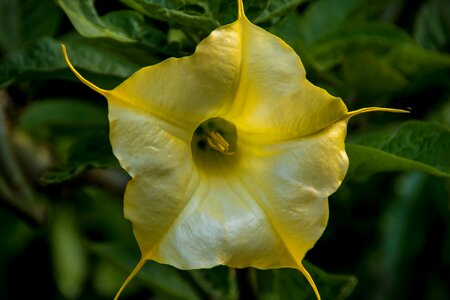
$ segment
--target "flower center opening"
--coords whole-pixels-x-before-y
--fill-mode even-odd
[[[191,143],[192,154],[197,163],[200,161],[204,162],[212,159],[215,160],[219,158],[226,158],[231,159],[236,156],[237,146],[237,132],[234,124],[222,118],[211,118],[201,123],[194,132]]]
[[[226,155],[231,155],[235,153],[229,151],[230,145],[219,132],[213,131],[215,132],[208,132],[207,135],[206,139],[208,143],[208,146],[212,149],[222,153]]]

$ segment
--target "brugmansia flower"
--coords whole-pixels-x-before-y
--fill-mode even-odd
[[[244,14],[242,1],[238,0],[239,12],[237,21],[214,30],[209,37],[200,43],[192,57],[171,58],[159,64],[141,69],[113,90],[101,89],[85,79],[72,67],[64,48],[64,55],[71,69],[82,82],[107,98],[109,106],[110,135],[113,151],[123,167],[133,177],[126,189],[124,203],[125,216],[132,224],[143,257],[115,297],[149,259],[183,269],[210,268],[217,265],[225,265],[237,268],[254,267],[263,269],[287,267],[297,269],[305,275],[319,299],[319,294],[313,280],[301,263],[306,252],[314,246],[326,227],[328,216],[328,196],[336,191],[343,179],[348,165],[344,144],[348,119],[359,113],[378,110],[400,112],[394,109],[370,108],[349,112],[340,98],[334,97],[307,81],[301,60],[291,48],[277,37],[252,24]]]

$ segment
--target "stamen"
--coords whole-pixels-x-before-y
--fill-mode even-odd
[[[237,133],[235,125],[222,118],[217,117],[208,119],[199,124],[195,130],[191,142],[192,151],[197,155],[211,157],[211,155],[215,156],[214,151],[230,156],[236,154],[237,144]]]
[[[210,148],[217,151],[227,155],[231,155],[235,153],[233,152],[229,152],[229,147],[230,145],[223,137],[219,132],[213,131],[215,132],[208,132],[208,137],[207,135],[206,139]]]

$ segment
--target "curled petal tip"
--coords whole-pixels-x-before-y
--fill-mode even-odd
[[[397,109],[388,108],[374,107],[366,107],[368,108],[364,108],[353,111],[348,112],[345,116],[347,118],[349,118],[363,113],[370,112],[380,111],[383,112],[402,113],[410,113],[411,108],[406,108],[409,110]]]
[[[105,96],[109,92],[105,90],[98,87],[83,77],[75,68],[70,61],[68,56],[66,46],[63,44],[61,44],[61,47],[64,58],[67,64],[71,70],[79,80],[92,89],[97,92]]]
[[[144,265],[146,261],[146,260],[143,256],[131,273],[126,279],[117,293],[114,298],[114,300],[118,300],[119,298],[119,297],[124,289],[128,284],[137,274]]]
[[[316,286],[311,276],[307,270],[305,268],[302,263],[299,263],[298,266],[299,271],[303,274],[312,288],[316,296],[317,300],[321,300],[321,297],[317,287]]]

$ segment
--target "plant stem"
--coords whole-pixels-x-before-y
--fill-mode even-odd
[[[0,177],[0,194],[9,205],[13,207],[19,212],[23,214],[30,220],[31,219],[35,223],[39,224],[43,222],[43,206],[37,202],[32,190],[24,176],[21,169],[14,156],[12,150],[8,137],[7,123],[5,110],[7,98],[6,92],[0,92],[0,160],[3,166],[5,174],[8,174],[9,178],[9,186],[7,180]]]

